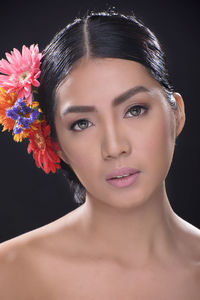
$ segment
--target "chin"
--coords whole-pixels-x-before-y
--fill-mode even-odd
[[[125,210],[125,211],[135,209],[143,205],[148,201],[148,197],[145,196],[143,191],[142,193],[139,189],[135,190],[137,189],[130,191],[132,190],[127,191],[123,190],[116,192],[118,193],[111,192],[113,193],[99,193],[100,196],[101,194],[101,199],[97,198],[94,200],[98,203],[108,207],[116,209]]]

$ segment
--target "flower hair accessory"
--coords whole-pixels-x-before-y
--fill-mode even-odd
[[[38,102],[33,100],[33,93],[37,93],[37,89],[40,84],[38,80],[41,72],[40,69],[40,62],[42,57],[42,53],[39,53],[38,45],[31,45],[30,48],[23,46],[22,49],[22,54],[16,49],[12,49],[11,54],[6,53],[7,60],[5,59],[0,60],[0,122],[3,126],[2,131],[12,131],[13,137],[16,142],[20,142],[26,137],[29,141],[27,151],[29,153],[33,152],[33,157],[38,168],[42,168],[47,173],[51,172],[55,173],[56,169],[60,168],[60,159],[55,151],[59,150],[59,146],[50,136],[51,131],[50,126],[47,122]]]

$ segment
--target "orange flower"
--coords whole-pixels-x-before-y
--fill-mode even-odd
[[[33,152],[33,157],[35,161],[38,168],[41,168],[48,174],[51,170],[54,174],[56,171],[56,169],[60,168],[60,159],[55,151],[59,149],[58,143],[54,142],[53,142],[50,136],[50,127],[45,120],[41,122],[34,124],[34,130],[31,130],[28,137],[29,141],[30,141],[27,150],[29,154],[32,150]]]
[[[0,89],[0,122],[3,126],[3,127],[2,131],[8,130],[8,131],[12,130],[15,124],[15,121],[6,115],[6,111],[7,109],[12,107],[16,101],[18,97],[16,93],[7,93],[5,89],[1,88]]]
[[[23,139],[28,137],[29,135],[30,130],[24,130],[19,134],[13,134],[14,136],[14,138],[13,138],[15,142],[22,142]]]
[[[56,152],[59,148],[59,144],[51,140],[50,133],[50,127],[47,123],[38,102],[36,101],[32,101],[32,93],[37,92],[37,88],[41,84],[38,80],[41,72],[40,69],[40,61],[42,57],[42,53],[39,53],[38,45],[31,45],[30,48],[23,46],[22,49],[22,54],[16,49],[12,49],[11,54],[6,53],[7,60],[4,59],[0,60],[0,87],[0,122],[3,126],[2,131],[8,130],[9,131],[13,130],[13,137],[15,142],[20,142],[25,138],[29,138],[29,144],[27,150],[29,154],[32,150],[37,167],[41,168],[48,174],[51,170],[54,174],[59,167],[60,169],[60,159]]]
[[[13,130],[14,127],[16,123],[16,121],[6,115],[6,113],[7,109],[12,108],[16,101],[17,101],[18,97],[17,93],[8,93],[5,89],[0,87],[0,124],[4,125],[3,126],[2,132],[6,130],[10,131]],[[16,134],[12,133],[13,134],[13,138],[15,142],[21,142],[23,139],[28,137],[29,135],[29,129],[24,129],[20,134]],[[38,102],[33,102],[33,106],[36,105],[38,105]]]

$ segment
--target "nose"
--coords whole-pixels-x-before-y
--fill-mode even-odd
[[[131,146],[130,141],[126,135],[126,131],[121,128],[120,129],[112,124],[109,124],[104,130],[102,136],[102,155],[104,160],[109,160],[118,158],[123,155],[127,156],[130,154],[131,150]]]

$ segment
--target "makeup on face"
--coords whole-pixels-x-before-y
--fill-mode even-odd
[[[140,171],[136,169],[125,167],[124,168],[118,169],[113,170],[111,173],[106,176],[106,181],[110,184],[116,187],[122,188],[123,187],[127,187],[133,184],[137,179],[139,175]]]
[[[149,106],[152,96],[152,90],[144,86],[140,85],[137,85],[133,87],[126,90],[120,94],[115,97],[111,102],[111,108],[116,108],[128,101],[133,100],[131,105],[124,111],[124,118],[128,118],[139,117],[148,112]],[[67,101],[67,105],[62,105],[65,107],[61,107],[60,112],[61,118],[67,125],[66,127],[70,130],[78,133],[79,132],[83,131],[88,128],[92,125],[91,118],[84,118],[88,115],[91,116],[91,114],[95,113],[95,118],[99,115],[100,111],[98,111],[97,107],[88,105],[71,105],[71,101]],[[82,118],[78,118],[81,114]],[[134,100],[135,97],[135,102]]]
[[[173,151],[171,139],[169,135],[171,112],[161,86],[152,78],[140,64],[121,60],[101,60],[98,65],[91,61],[74,70],[69,77],[69,82],[65,82],[60,88],[57,95],[58,102],[56,114],[56,126],[60,143],[67,160],[82,184],[91,196],[99,195],[101,201],[107,201],[114,205],[126,197],[131,201],[141,201],[150,195],[160,179],[165,177]]]

